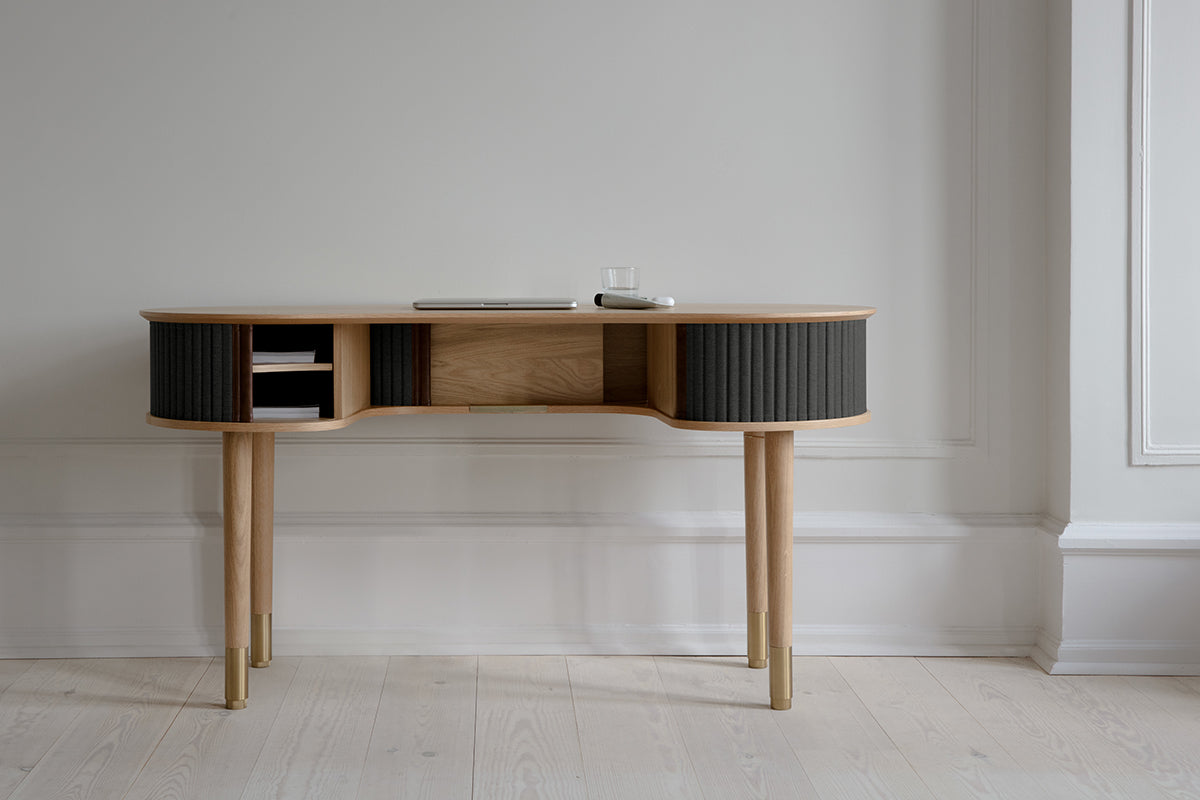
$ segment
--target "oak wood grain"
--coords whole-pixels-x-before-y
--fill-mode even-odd
[[[417,311],[410,306],[388,305],[240,306],[158,308],[141,310],[140,315],[147,320],[161,322],[208,322],[242,324],[355,323],[361,324],[411,322],[420,324],[450,322],[513,324],[544,323],[567,324],[606,324],[611,323],[664,324],[672,325],[682,323],[834,321],[866,318],[876,313],[873,307],[850,305],[755,303],[721,304],[681,303],[671,308],[640,310],[607,309],[582,305],[575,310],[495,311],[478,310],[456,311]]]
[[[863,424],[871,419],[870,412],[851,417],[805,421],[761,422],[710,422],[674,419],[666,416],[657,409],[641,406],[603,405],[556,405],[534,404],[542,406],[541,413],[562,414],[622,414],[651,417],[677,429],[704,431],[765,431],[829,429]],[[324,419],[316,421],[279,421],[240,423],[224,423],[166,419],[147,414],[146,420],[149,424],[160,427],[185,430],[228,431],[310,432],[342,429],[363,418],[415,414],[471,414],[471,404],[451,406],[401,406],[371,407],[344,419]]]
[[[370,326],[366,324],[340,324],[333,327],[333,362],[334,416],[338,418],[348,417],[370,406]]]
[[[480,656],[479,664],[474,770],[474,797],[498,800],[534,797],[552,799],[587,797],[575,715],[566,663],[562,656]]]
[[[432,405],[495,405],[602,404],[604,399],[603,346],[602,326],[525,325],[515,328],[489,324],[471,325],[460,324],[431,326],[430,392]]]
[[[768,612],[766,520],[765,467],[763,434],[746,432],[743,436],[743,462],[747,612],[751,613]]]
[[[548,657],[480,659],[477,705],[472,658],[282,658],[256,677],[247,709],[228,713],[216,701],[224,675],[220,659],[89,659],[0,662],[0,675],[17,673],[0,697],[0,798],[147,797],[389,797],[399,779],[407,796],[423,796],[403,774],[422,776],[447,797],[561,797],[654,796],[678,774],[678,758],[686,758],[701,788],[680,797],[786,797],[927,799],[931,797],[1125,798],[1199,797],[1200,678],[1047,675],[1026,659],[794,658],[797,692],[791,713],[772,713],[760,702],[766,677],[735,659],[655,658],[659,686],[641,659],[578,657]],[[649,776],[646,793],[625,789],[635,781],[603,775],[630,749],[633,774],[665,761],[665,774]]]
[[[1044,674],[1035,665],[1021,659],[920,659],[921,663],[1026,771],[1037,775],[1048,796],[1059,798],[1144,798],[1148,800],[1168,796],[1156,787],[1152,776],[1137,767],[1137,761],[1109,742],[1088,721],[1061,712],[1056,702],[1048,702],[1040,687]]]
[[[211,701],[223,692],[224,670],[220,659],[214,660],[205,673],[192,697],[183,705],[170,728],[138,775],[125,800],[188,800],[192,798],[221,798],[241,796],[299,665],[299,657],[275,658],[270,669],[256,672],[253,684],[253,701],[243,710],[232,712]]]
[[[8,659],[6,660],[0,660],[0,695],[14,681],[35,664],[37,660],[25,659]]]
[[[357,800],[382,800],[386,798],[403,798],[413,800],[468,800],[472,795],[478,659],[474,656],[418,657],[391,657],[374,728],[366,756]]]
[[[779,648],[792,646],[793,582],[793,507],[794,440],[792,431],[773,431],[764,435],[764,467],[768,608],[768,639],[771,647]]]
[[[304,798],[308,800],[353,798],[357,793],[363,769],[363,756],[367,749],[378,710],[387,666],[387,658],[378,656],[307,658],[301,661],[246,784],[243,798]]]
[[[579,741],[590,798],[637,798],[669,800],[682,797],[701,797],[701,787],[662,684],[654,658],[648,657],[612,657],[568,658],[572,694],[579,730]]]
[[[647,365],[648,399],[649,405],[667,417],[675,417],[680,411],[678,404],[678,381],[680,356],[677,345],[676,326],[647,326]]]
[[[1050,797],[1033,776],[1025,772],[999,743],[914,659],[864,658],[838,658],[831,661],[900,752],[937,799],[944,800],[987,798],[1010,798],[1014,800]]]
[[[1080,732],[1089,731],[1092,737],[1091,746],[1101,759],[1114,767],[1145,775],[1162,793],[1172,797],[1200,797],[1200,733],[1194,720],[1181,720],[1173,715],[1172,710],[1137,689],[1128,678],[1120,676],[1071,676],[1065,680],[1030,669],[1026,674],[1030,685],[1025,696],[1045,705],[1058,723]],[[1192,712],[1200,710],[1196,705],[1191,705]],[[1179,712],[1188,715],[1181,704]]]
[[[97,694],[110,694],[118,687],[113,682],[104,680],[111,674],[94,660],[42,660],[23,670],[0,696],[0,798],[7,798],[27,778],[39,761]]]
[[[832,797],[886,800],[935,800],[933,795],[868,709],[829,660],[823,657],[798,657],[793,659],[795,697],[792,712],[777,715],[773,717],[822,798]]]
[[[223,465],[224,585],[224,624],[226,648],[249,647],[250,609],[250,550],[252,523],[252,505],[253,433],[227,432],[223,434]]]
[[[116,659],[88,662],[88,682],[75,690],[76,715],[11,794],[13,800],[45,800],[49,798],[122,798],[192,692],[212,660],[206,659]]]
[[[630,404],[641,404],[647,401],[647,325],[611,324],[603,326],[603,403]]]
[[[272,614],[273,580],[275,433],[252,433],[251,539],[250,544],[250,614]]]
[[[703,796],[712,800],[728,798],[793,798],[797,799],[821,797],[806,773],[806,767],[792,749],[773,715],[762,709],[763,672],[746,669],[744,659],[660,657],[655,661],[675,719],[700,784]]]

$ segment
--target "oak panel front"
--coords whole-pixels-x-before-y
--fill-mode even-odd
[[[581,405],[600,404],[604,401],[603,325],[509,324],[433,324],[430,333],[430,393],[432,405]]]

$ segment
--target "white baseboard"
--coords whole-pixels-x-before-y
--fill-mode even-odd
[[[1030,655],[1047,673],[1067,675],[1200,675],[1200,643],[1193,641],[1153,641],[1077,640],[1067,644],[1041,636]]]
[[[1072,523],[1065,525],[1046,557],[1062,561],[1054,589],[1061,592],[1061,637],[1041,630],[1031,657],[1050,674],[1200,675],[1200,557],[1200,525],[1172,523]]]

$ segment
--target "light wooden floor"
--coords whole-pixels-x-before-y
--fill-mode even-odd
[[[0,661],[0,798],[288,798],[509,798],[904,798],[1200,798],[1200,678],[1050,677],[1022,659],[796,658],[796,701],[790,713],[766,710],[767,671],[746,669],[740,659],[657,657],[359,657],[355,658],[279,658],[268,670],[253,670],[249,709],[230,713],[219,705],[224,668],[220,659],[135,659]]]

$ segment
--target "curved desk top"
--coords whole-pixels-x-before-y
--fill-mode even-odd
[[[332,430],[369,416],[480,413],[612,413],[650,416],[678,429],[734,431],[777,431],[857,425],[870,419],[865,403],[865,320],[876,312],[868,306],[760,304],[686,304],[667,309],[625,310],[585,306],[571,310],[415,310],[411,306],[371,305],[199,307],[148,309],[139,313],[151,322],[152,410],[146,421],[156,426],[192,430],[266,432]],[[330,326],[322,365],[252,366],[251,351],[267,333],[253,334],[254,326],[271,326],[276,335],[286,326]],[[295,379],[322,385],[321,418],[308,420],[264,419],[250,408],[264,395],[279,395],[270,372],[310,373]],[[400,384],[403,371],[406,396],[377,391],[381,381]],[[217,416],[223,402],[229,416]]]
[[[140,316],[154,322],[247,324],[392,323],[439,323],[444,322],[590,324],[628,323],[649,324],[807,322],[818,322],[866,319],[876,312],[876,308],[864,306],[808,304],[683,304],[670,308],[635,310],[607,309],[588,305],[570,310],[415,310],[409,305],[251,306],[161,308],[141,310]]]

